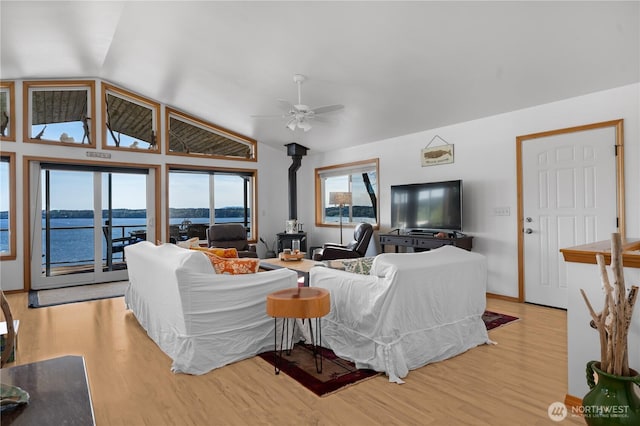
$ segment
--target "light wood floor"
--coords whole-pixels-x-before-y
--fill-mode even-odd
[[[555,424],[546,416],[549,403],[564,400],[567,389],[566,356],[566,312],[558,310],[492,299],[488,300],[488,309],[521,317],[520,321],[489,332],[490,337],[498,345],[483,345],[449,360],[429,365],[410,372],[404,385],[390,384],[385,376],[377,377],[320,399],[284,374],[275,376],[271,365],[256,357],[221,368],[201,376],[170,373],[170,359],[150,340],[133,315],[125,309],[122,298],[34,309],[27,309],[27,293],[7,295],[15,318],[20,319],[16,365],[71,354],[85,356],[97,425],[266,425],[271,424],[294,425],[532,425]],[[583,419],[569,417],[561,424],[584,424]]]

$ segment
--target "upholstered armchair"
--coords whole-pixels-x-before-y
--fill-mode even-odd
[[[239,257],[250,257],[257,258],[256,246],[248,243],[245,227],[241,224],[218,224],[210,226],[207,230],[208,247],[231,248],[236,248]]]
[[[359,223],[354,230],[354,240],[346,245],[342,245],[331,243],[325,243],[322,249],[317,250],[314,252],[313,259],[318,261],[364,257],[366,253],[370,241],[373,234],[373,228],[371,224],[367,223]]]

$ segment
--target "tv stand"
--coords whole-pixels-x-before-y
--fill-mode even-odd
[[[442,238],[435,237],[435,233],[428,231],[413,231],[403,234],[379,234],[380,244],[384,253],[384,245],[391,245],[395,246],[395,252],[399,252],[399,247],[410,247],[417,251],[422,251],[434,249],[447,245],[451,245],[465,249],[470,251],[472,247],[472,241],[473,237],[454,233],[457,236]]]

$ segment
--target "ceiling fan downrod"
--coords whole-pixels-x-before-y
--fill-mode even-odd
[[[302,105],[301,98],[301,84],[306,80],[306,76],[305,76],[301,74],[294,74],[293,79],[296,84],[297,84],[298,92],[298,105]]]

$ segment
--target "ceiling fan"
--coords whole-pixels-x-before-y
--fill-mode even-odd
[[[298,127],[306,132],[312,128],[310,120],[318,119],[317,115],[343,109],[343,105],[339,104],[323,106],[312,108],[306,105],[302,104],[301,97],[301,85],[306,79],[305,75],[295,74],[292,80],[297,84],[298,92],[298,103],[294,104],[288,101],[281,99],[277,100],[279,107],[286,112],[279,115],[253,115],[254,118],[287,118],[286,127],[293,131]]]

